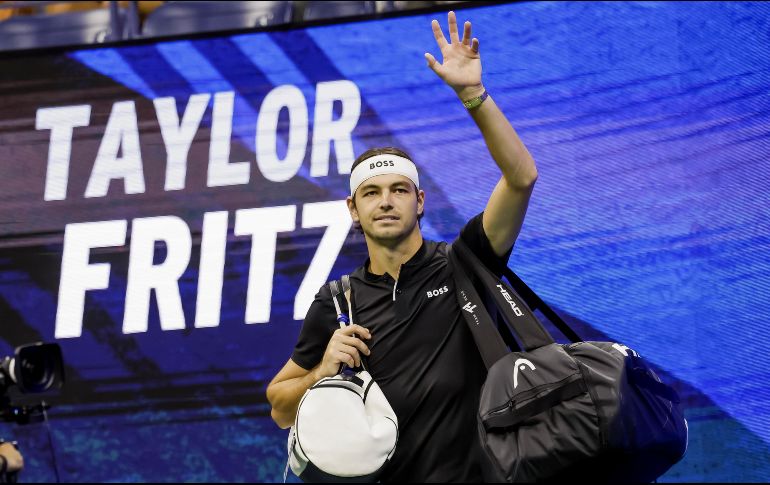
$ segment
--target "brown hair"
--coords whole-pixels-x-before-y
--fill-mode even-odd
[[[356,158],[351,168],[351,173],[359,164],[372,157],[384,154],[394,155],[403,157],[413,161],[412,157],[407,154],[404,150],[394,147],[380,147],[368,149]],[[357,232],[364,234],[359,222],[353,222],[353,229]],[[423,213],[417,215],[418,225],[424,215],[424,210]],[[353,205],[355,208],[355,194],[353,194]],[[419,190],[415,184],[415,194]]]

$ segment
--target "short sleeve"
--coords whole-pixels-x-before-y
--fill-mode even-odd
[[[513,247],[512,247],[502,256],[497,256],[492,248],[488,238],[483,228],[483,212],[473,217],[461,230],[459,237],[487,267],[498,276],[502,275],[510,257]]]
[[[306,370],[310,370],[320,363],[322,359],[327,346],[334,332],[339,326],[336,320],[336,315],[328,286],[326,284],[321,287],[309,309],[302,326],[299,337],[291,357],[295,363]]]

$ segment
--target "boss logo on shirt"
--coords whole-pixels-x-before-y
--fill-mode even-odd
[[[394,161],[390,160],[386,161],[379,161],[372,163],[370,163],[370,170],[375,168],[386,167],[393,167],[395,166]]]
[[[427,291],[427,295],[429,299],[430,298],[441,295],[448,292],[449,290],[447,286],[445,285],[444,287],[430,291]]]

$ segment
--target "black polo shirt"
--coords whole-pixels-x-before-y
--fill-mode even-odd
[[[479,393],[486,371],[456,299],[453,279],[448,263],[446,242],[424,241],[420,249],[402,268],[397,282],[388,274],[376,275],[367,271],[369,260],[351,275],[354,322],[371,330],[372,340],[366,341],[371,351],[368,361],[369,371],[381,388],[399,418],[399,439],[395,453],[382,481],[393,482],[482,481],[476,424]],[[310,370],[320,362],[333,332],[339,328],[328,285],[323,285],[307,314],[291,359],[301,367]],[[501,258],[495,255],[482,228],[482,213],[469,220],[459,235],[489,268],[500,275],[511,251]]]

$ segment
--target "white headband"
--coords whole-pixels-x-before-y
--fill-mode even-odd
[[[410,179],[419,190],[419,180],[416,166],[410,159],[399,156],[388,154],[380,154],[366,159],[353,170],[350,177],[350,193],[352,198],[358,187],[365,181],[375,176],[386,174],[395,174],[402,175]]]

